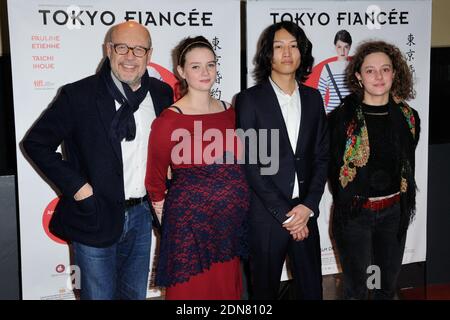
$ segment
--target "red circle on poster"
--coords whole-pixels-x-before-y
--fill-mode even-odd
[[[59,198],[55,198],[48,204],[44,211],[42,221],[43,227],[45,232],[50,239],[60,244],[67,244],[67,242],[59,238],[52,234],[49,230],[49,224],[52,216],[54,212],[56,206],[59,200]]]
[[[179,87],[179,82],[175,75],[167,69],[158,64],[151,62],[148,66],[148,68],[149,76],[152,77],[156,78],[166,83],[172,87],[174,94],[174,101],[178,100],[180,98]]]

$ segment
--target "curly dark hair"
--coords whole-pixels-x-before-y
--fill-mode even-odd
[[[415,95],[413,87],[413,81],[411,73],[404,56],[398,47],[383,41],[368,41],[362,43],[357,47],[355,52],[346,69],[346,76],[348,85],[350,90],[362,98],[364,94],[364,89],[360,86],[355,74],[356,72],[361,73],[361,67],[366,56],[370,54],[379,52],[384,53],[390,58],[395,74],[390,93],[394,98],[401,100],[406,100],[413,99]]]
[[[301,65],[297,70],[295,76],[297,81],[301,82],[305,81],[311,72],[314,59],[312,55],[312,44],[307,37],[304,31],[295,23],[288,21],[283,21],[271,25],[264,30],[259,39],[256,54],[253,61],[255,67],[253,74],[256,83],[260,83],[268,79],[271,74],[273,53],[273,42],[276,32],[281,29],[284,29],[296,38],[297,43],[299,47],[301,58]]]
[[[181,66],[183,69],[186,62],[186,54],[195,48],[206,48],[210,50],[216,59],[216,55],[213,48],[211,44],[205,37],[201,36],[197,36],[192,38],[188,37],[181,40],[181,41],[174,49],[172,53],[172,57],[174,69],[174,73],[175,73],[179,81],[175,89],[175,96],[180,97],[187,93],[187,83],[182,79],[178,73],[176,66]]]

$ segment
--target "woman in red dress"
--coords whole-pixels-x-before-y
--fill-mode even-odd
[[[235,133],[235,110],[228,104],[211,97],[210,91],[216,79],[216,56],[210,43],[203,37],[184,39],[176,49],[178,63],[177,70],[185,87],[185,94],[172,106],[168,108],[153,122],[150,135],[146,187],[153,206],[158,215],[162,213],[162,232],[156,278],[156,285],[166,287],[166,299],[241,299],[242,286],[240,259],[247,254],[245,234],[245,225],[249,202],[249,191],[241,165],[237,164],[238,152],[238,140]],[[166,181],[168,169],[173,173],[168,191]]]

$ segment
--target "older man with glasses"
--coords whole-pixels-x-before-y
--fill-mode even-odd
[[[24,149],[40,170],[60,191],[61,197],[51,220],[50,229],[53,234],[72,243],[75,263],[79,268],[81,280],[81,299],[145,299],[148,279],[151,239],[151,216],[144,183],[146,167],[148,139],[151,123],[163,109],[173,103],[173,91],[168,85],[147,75],[147,66],[151,59],[152,45],[149,31],[143,26],[130,20],[112,27],[107,36],[106,48],[107,56],[98,73],[74,83],[63,86],[57,98],[30,130],[23,142]],[[57,147],[64,142],[65,157],[57,152]]]

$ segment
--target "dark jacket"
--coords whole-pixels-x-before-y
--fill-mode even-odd
[[[368,200],[361,196],[367,194],[368,166],[356,167],[356,177],[344,187],[339,179],[344,161],[344,155],[346,147],[348,129],[352,122],[357,125],[354,130],[356,134],[361,131],[362,123],[358,123],[356,113],[361,107],[361,99],[353,93],[344,99],[343,103],[329,114],[330,142],[330,159],[329,180],[334,202],[334,220],[337,224],[359,213],[363,202]],[[414,177],[415,167],[415,151],[420,135],[420,120],[417,111],[402,102],[397,103],[390,97],[389,119],[394,135],[394,144],[400,164],[400,177],[405,179],[407,186],[406,192],[401,192],[401,209],[402,213],[399,234],[406,232],[407,227],[415,212],[415,202],[416,186]],[[410,116],[405,116],[408,111]]]
[[[299,90],[301,102],[301,121],[296,150],[292,150],[283,116],[275,93],[268,79],[267,81],[239,93],[235,101],[237,112],[237,127],[245,130],[250,129],[279,129],[279,167],[278,172],[272,175],[261,175],[261,163],[251,164],[246,160],[246,173],[249,184],[252,190],[251,199],[251,218],[260,220],[273,221],[274,217],[280,224],[287,219],[286,215],[296,204],[302,203],[314,212],[314,217],[317,218],[319,214],[319,203],[323,193],[327,177],[329,139],[327,129],[327,124],[321,96],[317,90],[303,85],[299,85]],[[297,172],[299,187],[299,198],[297,203],[291,201],[295,178]],[[267,141],[268,150],[262,153],[273,155],[269,131]],[[247,143],[246,150],[252,149]]]
[[[113,244],[121,236],[124,220],[124,188],[121,146],[119,141],[112,141],[109,137],[110,125],[116,110],[114,100],[109,94],[104,81],[97,74],[71,84],[65,85],[54,102],[43,114],[30,130],[23,142],[23,147],[28,155],[43,173],[61,191],[61,196],[50,223],[51,232],[62,239],[76,241],[90,246],[103,247]],[[173,101],[172,89],[166,84],[154,78],[150,78],[149,88],[157,116],[164,108],[171,105]],[[73,196],[85,183],[89,183],[93,189],[94,196],[81,201],[75,201]],[[56,150],[63,141],[64,158]]]

